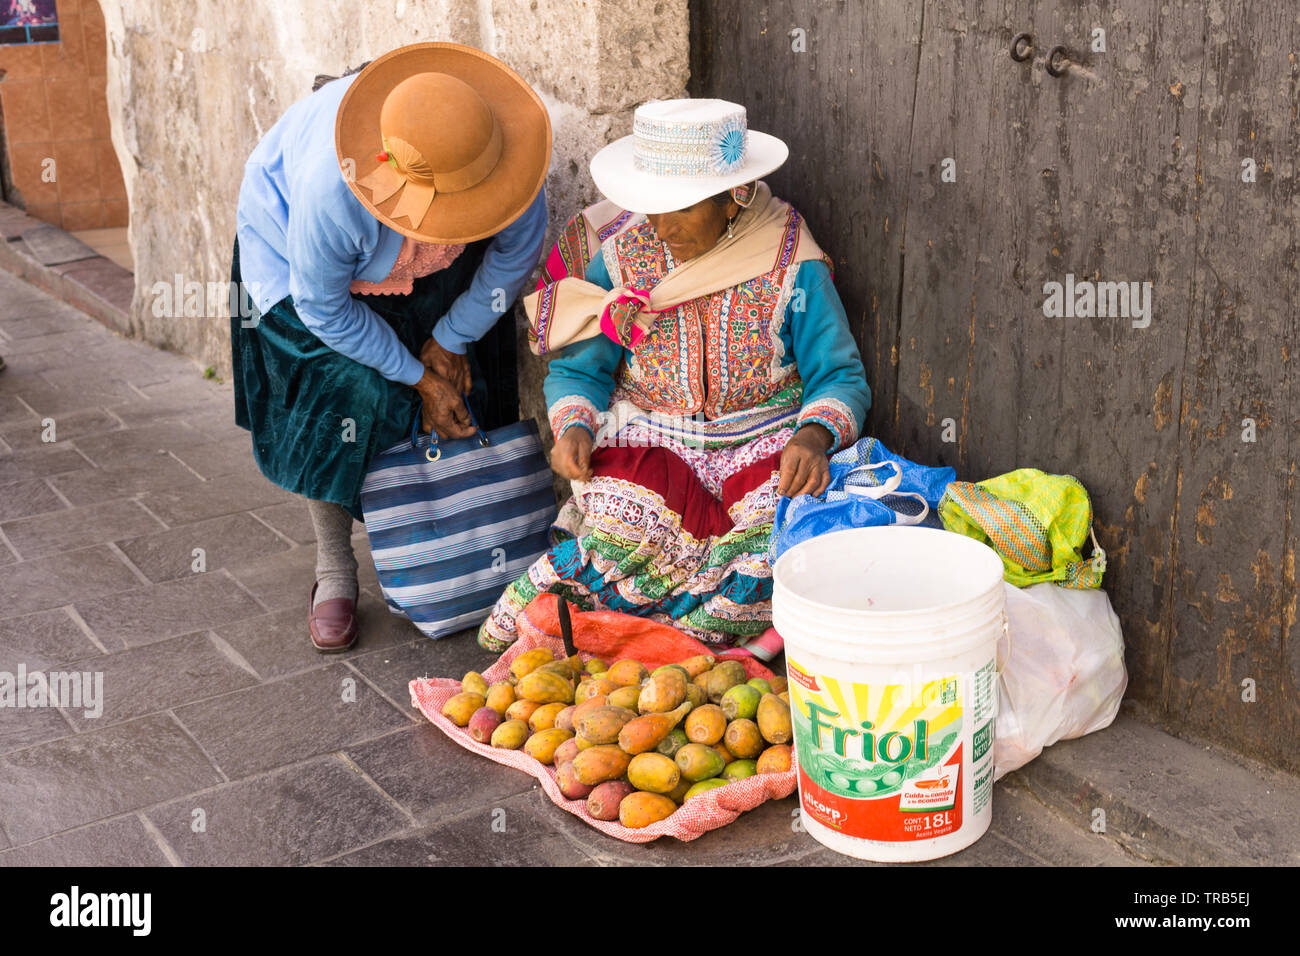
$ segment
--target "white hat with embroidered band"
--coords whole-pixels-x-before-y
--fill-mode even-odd
[[[764,177],[782,165],[790,154],[787,145],[775,136],[748,129],[745,107],[719,99],[675,99],[652,101],[635,109],[633,133],[604,147],[591,159],[590,168],[595,184],[605,197],[619,206],[636,213],[655,214],[681,210],[714,195]]]

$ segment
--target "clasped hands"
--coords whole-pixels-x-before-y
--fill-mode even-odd
[[[809,423],[799,428],[781,453],[777,494],[792,497],[801,494],[821,495],[829,485],[829,468],[827,455],[833,440],[830,431],[817,423]],[[591,434],[583,427],[574,426],[565,431],[555,444],[551,458],[552,469],[562,477],[572,480],[587,481],[592,479],[591,460],[593,440]]]
[[[464,400],[471,387],[471,376],[467,356],[450,352],[443,347],[431,336],[421,349],[420,361],[426,367],[422,377],[414,386],[422,401],[422,432],[434,431],[441,439],[470,438],[475,432]]]

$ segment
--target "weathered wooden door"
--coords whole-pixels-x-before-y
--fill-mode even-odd
[[[748,106],[751,125],[789,141],[791,161],[770,179],[775,191],[800,208],[836,262],[836,281],[855,326],[875,398],[868,430],[917,462],[951,464],[969,481],[1027,466],[1076,475],[1092,492],[1097,536],[1109,554],[1105,586],[1125,627],[1132,699],[1165,724],[1300,769],[1300,651],[1291,633],[1295,612],[1295,418],[1291,393],[1297,333],[1300,110],[1300,7],[1279,1],[1242,7],[1217,0],[1142,0],[1132,3],[1013,0],[892,0],[886,3],[693,0],[692,95],[729,98]],[[1149,295],[1149,313],[1130,305],[1123,315],[1048,315],[1047,283],[1074,290],[1085,312],[1088,284],[1117,282]],[[1026,59],[1012,57],[1013,37],[1031,36]],[[1100,286],[1105,301],[1119,308],[1118,287]]]

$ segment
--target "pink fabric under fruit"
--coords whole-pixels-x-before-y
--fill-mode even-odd
[[[544,765],[520,750],[503,750],[479,743],[441,713],[444,703],[461,690],[459,679],[435,678],[410,681],[412,704],[458,745],[499,763],[535,776],[552,802],[604,833],[627,842],[645,843],[667,835],[687,842],[737,819],[740,814],[772,799],[789,797],[797,787],[797,767],[784,773],[756,775],[706,792],[686,802],[667,818],[642,829],[625,828],[617,821],[599,821],[589,815],[585,799],[571,801],[560,792],[554,767]],[[609,662],[620,657],[632,657],[650,668],[714,651],[671,627],[610,611],[577,612],[572,613],[574,646],[584,661],[596,655]],[[490,683],[507,678],[512,660],[531,648],[547,647],[560,659],[566,655],[559,633],[556,596],[542,593],[518,616],[518,638],[482,676]],[[773,673],[753,658],[733,651],[715,656],[741,660],[750,677],[771,677]],[[621,625],[629,626],[620,636]]]

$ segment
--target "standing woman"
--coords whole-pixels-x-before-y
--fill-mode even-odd
[[[473,435],[466,400],[485,430],[517,419],[514,324],[507,310],[540,257],[546,221],[544,183],[551,151],[550,120],[538,95],[504,63],[469,46],[429,42],[399,48],[293,105],[257,146],[247,163],[239,198],[232,280],[252,302],[231,312],[236,422],[252,432],[254,458],[267,479],[307,498],[317,540],[316,580],[309,603],[308,626],[313,645],[323,653],[345,651],[357,641],[357,567],[350,540],[353,518],[361,519],[358,494],[372,455],[404,440],[419,413],[423,429],[451,439]]]

